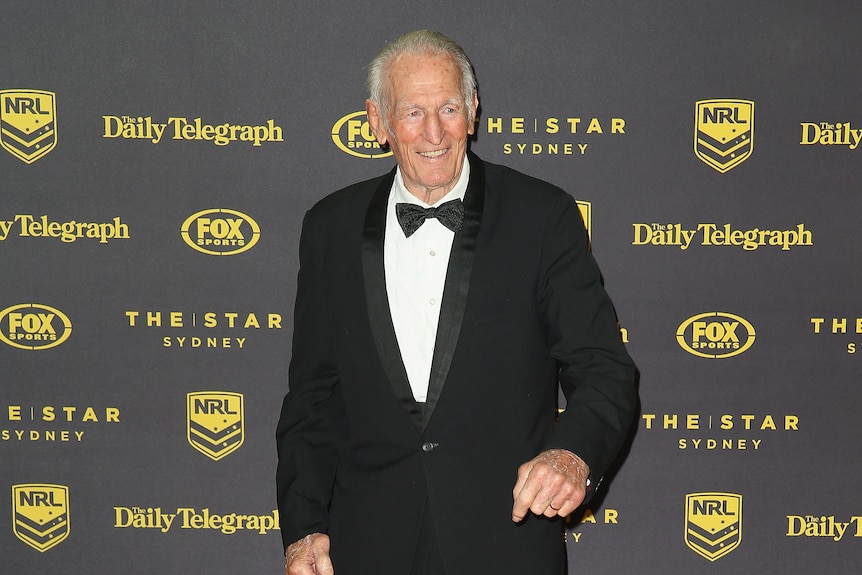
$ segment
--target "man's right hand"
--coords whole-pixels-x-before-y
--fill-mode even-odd
[[[330,546],[329,536],[321,533],[310,534],[288,546],[285,555],[285,575],[334,575],[334,571],[329,554]]]

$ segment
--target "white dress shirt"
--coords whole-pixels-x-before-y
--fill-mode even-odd
[[[460,178],[452,190],[433,205],[426,204],[411,194],[406,188],[399,168],[396,173],[387,205],[384,252],[385,278],[390,311],[401,355],[415,399],[419,402],[426,401],[441,303],[454,233],[434,218],[427,219],[417,231],[407,239],[398,222],[395,207],[397,203],[409,203],[428,208],[456,199],[463,199],[469,179],[469,163],[465,157]]]

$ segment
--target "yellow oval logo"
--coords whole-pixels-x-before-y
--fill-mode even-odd
[[[9,345],[20,349],[31,350],[39,350],[52,348],[60,345],[70,337],[72,329],[71,321],[65,314],[55,308],[40,304],[18,304],[0,311],[0,340]]]
[[[332,138],[337,147],[346,153],[356,157],[371,159],[388,157],[392,155],[391,150],[382,148],[371,131],[365,110],[346,115],[337,121],[332,128]]]
[[[182,225],[181,232],[184,241],[191,247],[196,250],[209,255],[223,256],[234,255],[250,250],[260,239],[260,229],[257,223],[250,217],[238,211],[229,209],[208,209],[196,213],[187,218]]]
[[[676,334],[679,345],[688,352],[699,357],[715,359],[732,357],[743,353],[753,345],[755,338],[755,330],[751,323],[738,315],[722,312],[708,312],[691,317],[684,321],[679,327]]]

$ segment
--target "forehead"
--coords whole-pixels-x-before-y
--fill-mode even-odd
[[[455,61],[449,56],[403,54],[398,56],[389,69],[388,78],[391,97],[396,101],[420,95],[429,95],[442,96],[446,98],[456,97],[460,95],[461,87],[460,69]]]

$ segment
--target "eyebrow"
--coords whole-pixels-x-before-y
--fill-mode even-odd
[[[397,103],[394,110],[405,110],[417,108],[422,109],[424,107],[416,103],[411,102]],[[448,106],[453,105],[463,106],[464,102],[461,97],[453,97],[446,101],[441,104],[440,107]]]

